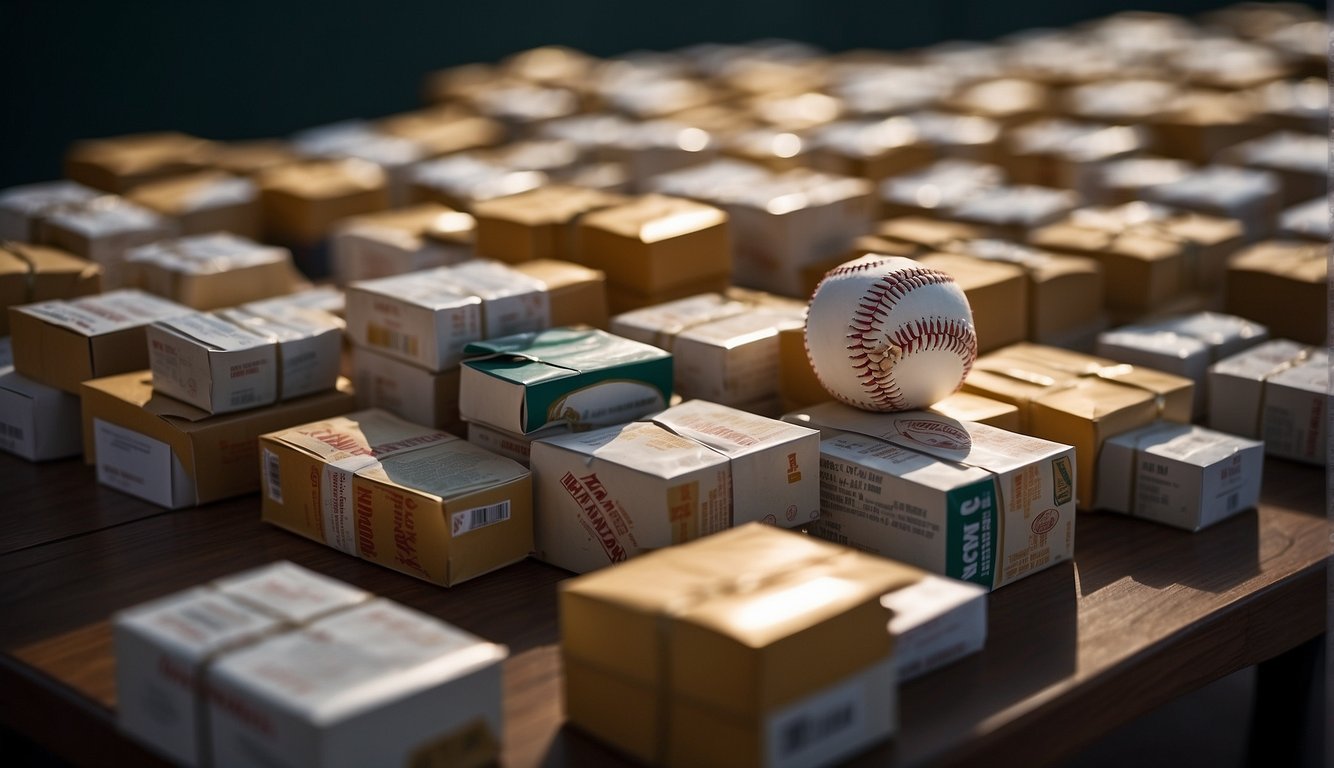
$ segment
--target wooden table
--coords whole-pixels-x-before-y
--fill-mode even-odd
[[[1322,469],[1268,460],[1262,505],[1195,535],[1116,515],[1080,514],[1076,558],[991,594],[988,641],[985,651],[901,687],[902,731],[898,739],[852,761],[864,765],[954,764],[979,761],[1051,764],[1155,706],[1241,668],[1274,659],[1324,633],[1330,529],[1325,513],[1326,474]],[[109,619],[116,610],[239,570],[284,558],[415,607],[510,648],[505,668],[506,709],[505,762],[512,766],[621,764],[622,758],[579,732],[562,726],[555,591],[565,572],[530,560],[451,589],[436,588],[259,523],[257,496],[170,513],[96,485],[93,470],[75,461],[38,466],[0,455],[0,721],[74,764],[154,765],[160,762],[117,733]]]

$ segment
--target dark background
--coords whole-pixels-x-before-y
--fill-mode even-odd
[[[70,0],[0,0],[4,63],[0,89],[0,188],[59,177],[61,155],[72,140],[171,128],[218,140],[283,136],[302,128],[351,117],[372,118],[417,107],[423,75],[433,69],[474,61],[494,61],[513,52],[545,44],[565,44],[603,57],[637,49],[667,49],[700,42],[740,42],[766,37],[800,39],[834,51],[863,47],[897,49],[952,39],[984,40],[1025,28],[1063,25],[1131,8],[1191,14],[1228,4],[1219,0],[922,0],[910,3],[887,0],[671,0],[665,3],[589,0],[520,3],[477,0],[467,3],[391,0],[375,2],[148,0],[129,2],[74,2]]]

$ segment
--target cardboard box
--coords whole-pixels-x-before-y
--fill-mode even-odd
[[[103,196],[78,207],[63,208],[52,212],[43,220],[40,240],[98,264],[102,270],[104,289],[112,289],[132,286],[132,276],[124,265],[126,255],[131,248],[174,236],[176,232],[174,223],[145,208],[115,196]]]
[[[1001,136],[1001,127],[997,122],[985,117],[924,109],[909,116],[921,142],[930,148],[934,158],[955,158],[995,164],[1000,158],[999,140]]]
[[[1064,111],[1075,117],[1111,125],[1139,125],[1170,108],[1181,93],[1180,85],[1161,79],[1117,79],[1089,83],[1071,88],[1063,93]]]
[[[184,235],[228,232],[241,237],[256,238],[260,236],[261,212],[258,189],[253,180],[214,170],[210,170],[143,183],[126,195],[128,199],[174,221],[178,232]]]
[[[214,415],[268,405],[278,400],[278,366],[276,341],[215,316],[198,313],[157,321],[146,328],[151,372],[155,392],[171,396]]]
[[[1328,391],[1328,355],[1325,350],[1308,347],[1288,340],[1272,340],[1220,361],[1208,369],[1209,401],[1208,422],[1212,429],[1254,439],[1263,439],[1267,454],[1318,464],[1326,462]]]
[[[874,227],[873,236],[893,242],[905,243],[916,247],[922,251],[933,251],[950,250],[955,243],[983,238],[987,235],[983,228],[954,221],[938,220],[917,216],[896,217],[879,223]]]
[[[334,280],[339,285],[422,270],[461,262],[472,257],[474,251],[464,237],[451,242],[429,236],[433,232],[472,230],[472,216],[435,203],[423,203],[414,206],[351,217],[338,223],[332,234],[331,247]]]
[[[881,215],[885,217],[948,215],[948,211],[979,192],[1002,185],[1005,181],[1005,172],[998,166],[957,159],[944,159],[924,168],[908,173],[892,176],[881,182],[878,188]]]
[[[147,602],[117,613],[113,619],[113,639],[116,663],[117,719],[121,730],[154,751],[180,765],[195,766],[210,765],[208,716],[209,692],[206,680],[210,666],[221,656],[329,614],[348,609],[369,598],[367,593],[285,561],[279,561]]]
[[[37,242],[41,231],[41,223],[49,213],[68,207],[86,204],[103,193],[77,182],[66,180],[58,180],[11,187],[0,192],[0,240],[11,240],[30,243]]]
[[[482,299],[463,290],[461,286],[447,279],[442,268],[354,283],[347,290],[347,333],[354,343],[435,372],[447,370],[459,365],[465,344],[483,338]]]
[[[1038,343],[1075,348],[1091,348],[1094,336],[1107,325],[1107,317],[1103,309],[1105,292],[1103,267],[1097,259],[1070,255],[1061,256],[998,240],[978,239],[953,243],[951,249],[973,258],[1015,265],[1023,271],[1027,287],[1027,325],[1024,338]]]
[[[1326,243],[1331,241],[1330,209],[1326,197],[1322,196],[1288,208],[1280,215],[1278,237],[1300,239]]]
[[[492,160],[483,159],[470,151],[420,163],[413,170],[409,181],[410,197],[415,202],[435,202],[469,213],[478,202],[532,190],[548,183],[548,175],[539,171],[513,169]]]
[[[1196,532],[1259,503],[1265,446],[1260,442],[1191,425],[1159,422],[1107,440],[1099,458],[1097,508],[1144,518]]]
[[[609,312],[615,315],[705,293],[724,293],[731,285],[729,274],[721,274],[660,291],[644,293],[607,283],[607,298]]]
[[[1079,507],[1090,510],[1094,502],[1095,474],[1098,451],[1107,438],[1147,424],[1159,418],[1179,423],[1191,422],[1194,385],[1189,379],[1058,348],[1031,344],[1017,344],[977,358],[963,385],[963,391],[1015,404],[1019,409],[1021,431],[1032,436],[1076,447]]]
[[[811,165],[811,145],[797,132],[768,124],[757,127],[748,127],[734,133],[721,134],[721,150],[724,160],[735,159],[760,166],[769,171],[780,172]]]
[[[176,132],[134,134],[75,142],[66,153],[64,160],[64,174],[67,178],[107,192],[122,194],[143,183],[206,168],[216,147],[213,142]]]
[[[242,308],[217,312],[219,317],[271,341],[277,348],[277,395],[279,400],[287,400],[333,389],[337,383],[344,338],[344,322],[333,315],[320,310],[294,307],[267,315]]]
[[[873,414],[838,403],[824,403],[785,416],[784,420],[821,429],[821,518],[810,529],[811,534],[920,567],[931,572],[994,589],[1073,556],[1077,486],[1074,447],[921,411]]]
[[[1216,160],[1221,163],[1268,171],[1276,175],[1280,184],[1281,203],[1284,208],[1325,194],[1328,163],[1328,142],[1326,137],[1316,134],[1289,132],[1276,132],[1229,148],[1220,153]]]
[[[467,427],[459,415],[460,369],[456,367],[442,372],[432,372],[362,346],[352,346],[352,377],[356,390],[358,407],[362,409],[379,408],[411,422],[462,435]]]
[[[1054,222],[1068,214],[1078,205],[1079,197],[1075,192],[1069,190],[1027,185],[1007,185],[981,191],[954,207],[950,213],[952,219],[984,228],[992,236],[1019,241],[1023,241],[1032,230]]]
[[[459,412],[464,421],[478,421],[512,432],[527,434],[560,422],[577,430],[625,422],[666,407],[672,393],[672,355],[666,351],[594,329],[567,327],[469,343],[463,350],[466,358],[461,366]]]
[[[502,731],[501,664],[508,654],[504,646],[489,643],[427,615],[382,599],[325,618],[294,632],[278,635],[224,656],[208,669],[211,758],[214,765],[253,763],[330,766],[459,764],[480,765],[499,760]]]
[[[1278,177],[1270,172],[1222,165],[1208,165],[1181,179],[1152,187],[1145,191],[1148,201],[1204,214],[1238,221],[1242,226],[1245,240],[1253,242],[1268,236],[1275,229],[1282,206],[1281,186]]]
[[[384,174],[390,206],[401,207],[409,202],[408,180],[413,167],[428,156],[425,149],[413,140],[381,132],[370,122],[358,119],[348,119],[303,130],[292,135],[291,142],[297,153],[312,158],[361,160],[378,166]]]
[[[894,658],[897,678],[902,683],[948,665],[983,648],[987,632],[987,590],[975,584],[926,574],[919,581],[884,595],[880,603],[893,613],[888,629],[895,640]]]
[[[1191,379],[1195,384],[1195,394],[1192,412],[1194,419],[1203,416],[1206,409],[1206,371],[1211,364],[1267,340],[1269,335],[1265,327],[1236,316],[1205,312],[1175,317],[1149,324],[1124,326],[1099,334],[1096,354],[1126,363],[1155,369]]]
[[[310,161],[268,169],[258,175],[265,241],[308,246],[324,241],[338,220],[352,216],[382,210],[390,206],[385,172],[375,164],[355,159]]]
[[[834,397],[826,391],[816,376],[805,347],[805,330],[804,326],[781,329],[778,334],[778,354],[779,358],[778,389],[784,412],[830,400]]]
[[[476,250],[479,255],[511,263],[519,263],[537,259],[576,260],[580,251],[577,236],[579,218],[591,212],[626,203],[628,199],[621,195],[559,184],[553,184],[517,194],[478,202],[473,210],[477,220]]]
[[[955,420],[979,423],[1000,429],[1016,432],[1020,431],[1019,409],[1016,405],[965,392],[955,392],[924,410]]]
[[[0,243],[0,337],[9,335],[8,307],[55,299],[68,299],[100,293],[101,287],[101,270],[96,264],[51,247],[8,241]]]
[[[477,447],[452,434],[400,420],[383,411],[373,409],[264,434],[259,440],[265,489],[262,500],[263,520],[350,554],[437,585],[451,586],[525,558],[533,547],[532,483],[528,470],[510,460]]]
[[[10,317],[15,367],[18,372],[36,381],[73,393],[79,393],[82,381],[148,368],[149,360],[145,329],[151,322],[191,314],[188,308],[138,291],[127,289],[65,301],[55,300],[10,308]]]
[[[1195,166],[1187,161],[1173,158],[1144,156],[1111,160],[1093,167],[1085,177],[1083,193],[1090,203],[1109,206],[1125,204],[1144,200],[1147,188],[1181,179],[1193,172]]]
[[[1247,94],[1238,92],[1222,92],[1210,89],[1189,89],[1181,94],[1165,111],[1149,117],[1146,123],[1151,133],[1153,144],[1161,154],[1199,164],[1211,163],[1215,156],[1225,148],[1258,136],[1268,131],[1257,113],[1257,105]]]
[[[728,217],[719,209],[691,201],[657,195],[647,195],[627,204],[589,213],[578,222],[578,235],[582,250],[578,262],[605,273],[609,288],[614,286],[643,294],[651,294],[697,282],[731,275],[731,264]]]
[[[1024,270],[1015,265],[996,261],[984,261],[961,255],[939,253],[924,255],[916,258],[921,264],[949,275],[964,292],[972,313],[973,324],[977,331],[977,347],[980,354],[1027,339],[1030,322],[1029,317],[1028,280]]]
[[[942,105],[957,113],[985,117],[1005,127],[1026,123],[1045,114],[1052,105],[1051,89],[1041,83],[1019,78],[987,79],[963,86]]]
[[[82,451],[82,433],[80,423],[80,402],[78,397],[28,379],[13,371],[12,367],[0,359],[0,449],[34,462],[78,456]]]
[[[301,288],[287,295],[248,303],[239,308],[245,311],[265,316],[280,318],[293,311],[303,311],[312,310],[326,313],[338,317],[345,316],[345,299],[344,292],[334,287],[325,285],[317,288],[313,287]]]
[[[908,117],[896,116],[880,120],[846,120],[832,123],[814,130],[811,136],[811,166],[822,171],[849,176],[857,176],[876,182],[926,165],[936,158],[934,151],[920,140],[916,128]]]
[[[505,140],[505,128],[498,121],[450,107],[430,108],[398,114],[383,118],[376,122],[376,128],[382,133],[411,140],[421,148],[428,157],[437,157],[494,146]]]
[[[919,570],[764,526],[751,524],[564,582],[560,591],[561,650],[565,676],[565,710],[571,723],[642,763],[677,765],[811,765],[847,758],[897,730],[892,638],[885,628],[889,613],[880,603],[881,596],[921,579]],[[837,643],[840,653],[825,653],[829,643]]]
[[[617,314],[610,319],[610,332],[630,339],[671,351],[676,337],[686,330],[722,319],[742,314],[749,308],[746,303],[728,298],[721,293],[702,293]]]
[[[561,423],[527,435],[509,432],[478,422],[464,424],[469,442],[494,453],[507,457],[526,467],[530,467],[531,446],[534,441],[570,433],[570,427]]]
[[[166,508],[181,508],[254,492],[260,488],[261,475],[255,471],[258,459],[257,437],[262,433],[321,418],[330,418],[355,408],[350,384],[342,379],[335,390],[266,407],[216,416],[170,397],[153,394],[151,375],[146,370],[87,381],[82,388],[84,461],[97,467],[98,482]]]
[[[492,338],[542,330],[551,327],[550,297],[546,290],[546,284],[500,262],[486,259],[474,259],[440,271],[446,280],[458,285],[464,292],[481,298],[483,338]]]
[[[777,334],[784,328],[805,328],[804,308],[800,313],[761,308],[704,323],[682,330],[672,341],[670,347],[674,360],[676,388],[687,398],[697,398],[739,407],[756,401],[775,398],[779,395],[778,379],[780,368]]]
[[[1089,184],[1086,180],[1097,164],[1138,154],[1148,146],[1145,131],[1137,125],[1089,123],[1058,118],[1050,118],[1032,122],[1010,130],[1006,137],[1006,166],[1012,181],[1017,184],[1026,184],[1081,190]]]
[[[245,237],[220,232],[159,241],[132,249],[127,253],[126,260],[140,288],[198,310],[213,310],[288,294],[305,282],[293,265],[291,253],[285,248],[263,245]]]
[[[274,139],[258,139],[243,141],[221,142],[216,145],[210,159],[211,167],[234,175],[252,177],[267,169],[299,162],[302,159],[287,142]]]
[[[1250,247],[1228,260],[1225,293],[1226,311],[1258,322],[1268,327],[1273,336],[1319,346],[1324,345],[1328,334],[1327,292],[1328,288],[1328,245],[1294,241],[1269,241]]]
[[[546,259],[535,259],[523,263],[512,265],[513,270],[541,283],[545,288],[548,304],[550,326],[555,327],[584,324],[592,327],[606,329],[609,325],[605,274],[572,262]]]

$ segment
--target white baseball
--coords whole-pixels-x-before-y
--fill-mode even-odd
[[[853,260],[829,271],[813,292],[808,312],[805,340],[809,361],[823,386],[835,399],[871,411],[898,411],[929,406],[957,390],[977,356],[977,343],[971,310],[964,292],[949,275],[907,258],[870,255]]]

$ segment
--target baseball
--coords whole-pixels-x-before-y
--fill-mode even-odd
[[[949,275],[907,258],[867,255],[830,270],[815,289],[809,307],[804,341],[810,362],[822,386],[838,400],[863,409],[875,411],[897,411],[930,406],[958,389],[976,357],[977,345],[971,310],[964,292]]]

